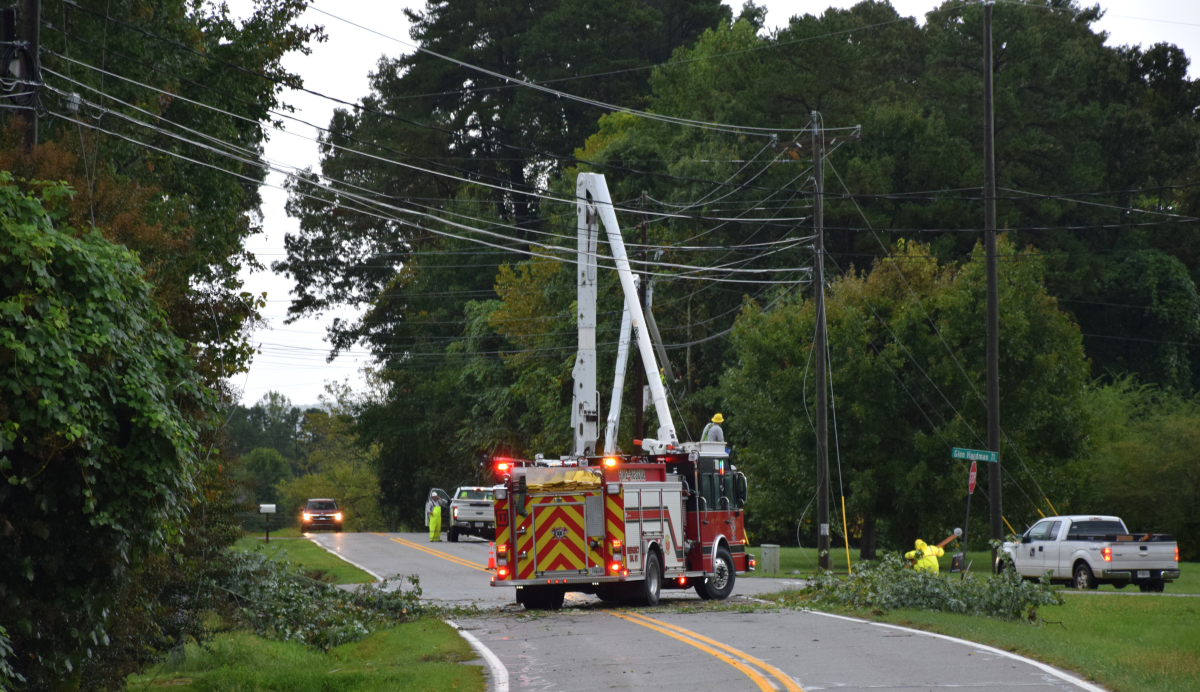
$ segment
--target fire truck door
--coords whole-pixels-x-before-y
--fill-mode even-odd
[[[558,502],[534,505],[533,510],[534,551],[535,571],[539,575],[546,572],[559,572],[588,573],[588,566],[583,502]]]

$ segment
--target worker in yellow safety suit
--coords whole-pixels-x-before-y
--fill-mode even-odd
[[[429,529],[429,538],[430,542],[440,542],[441,526],[441,507],[440,503],[435,502],[430,512]]]
[[[915,540],[915,549],[904,554],[904,558],[913,563],[914,570],[919,571],[925,571],[935,574],[939,574],[939,567],[938,558],[944,555],[944,551],[942,547],[935,545],[931,546],[926,544],[922,539]]]

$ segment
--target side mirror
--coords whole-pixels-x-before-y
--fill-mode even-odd
[[[1024,534],[1026,535],[1022,536],[1021,543],[1029,543],[1033,540],[1029,534]]]

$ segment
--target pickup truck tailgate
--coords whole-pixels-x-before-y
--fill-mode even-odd
[[[1105,567],[1114,571],[1125,570],[1133,572],[1137,570],[1154,570],[1175,569],[1177,565],[1175,558],[1176,542],[1156,541],[1154,542],[1113,542],[1109,544],[1112,552],[1111,565]]]

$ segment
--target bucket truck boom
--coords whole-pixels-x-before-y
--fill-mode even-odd
[[[625,297],[625,308],[629,311],[631,328],[636,335],[637,346],[646,374],[659,423],[657,437],[643,439],[642,448],[653,454],[661,454],[680,446],[669,409],[645,315],[637,295],[637,290],[605,178],[602,174],[582,173],[577,178],[576,196],[579,229],[598,229],[597,219],[603,224]],[[590,344],[592,363],[592,386],[594,391],[595,335],[595,280],[586,296],[581,278],[579,301],[591,300],[591,342],[584,342],[585,333],[583,323],[584,307],[580,306],[580,356],[577,360],[577,369],[583,361],[584,346]],[[584,277],[584,231],[580,230],[580,254],[579,274]],[[589,257],[594,277],[595,253],[592,249]],[[584,391],[584,383],[576,381],[576,393]],[[596,247],[593,241],[589,248]]]

